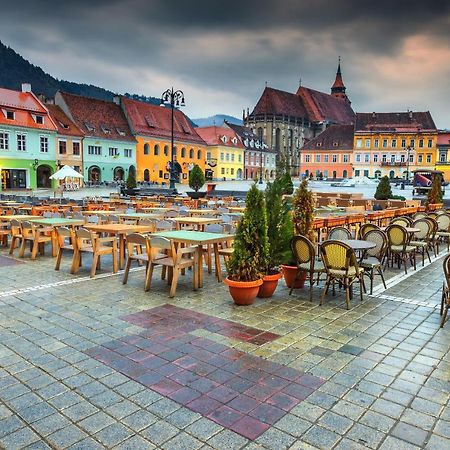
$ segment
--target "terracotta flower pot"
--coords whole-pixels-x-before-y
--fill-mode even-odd
[[[263,282],[262,279],[254,281],[244,282],[230,280],[228,277],[224,281],[228,286],[231,295],[236,305],[243,306],[247,305],[251,305],[254,301],[258,293],[259,289]]]
[[[294,283],[294,288],[302,288],[307,277],[307,272],[302,272],[297,279],[295,279],[297,274],[297,267],[295,266],[282,265],[282,271],[287,287],[291,288]]]
[[[278,284],[278,281],[282,276],[281,272],[276,272],[278,273],[265,275],[263,278],[263,284],[259,287],[259,291],[257,296],[260,298],[268,298],[272,296]]]

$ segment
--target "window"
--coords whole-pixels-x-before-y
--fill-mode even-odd
[[[355,161],[359,163],[360,161],[361,163],[361,154],[356,154],[355,159]]]
[[[160,145],[156,144],[154,146],[154,156],[158,156],[159,154],[159,146]]]
[[[132,149],[124,149],[124,153],[125,157],[131,158],[132,156]]]
[[[332,162],[335,163],[337,162],[337,154],[333,154],[332,157]]]
[[[392,139],[392,148],[396,148],[397,146],[397,139]]]
[[[431,163],[432,159],[432,155],[431,153],[427,153],[426,157],[426,161],[427,163]]]
[[[387,154],[383,154],[382,157],[382,162],[385,162],[383,163],[387,162]]]
[[[109,156],[114,157],[119,155],[119,153],[118,148],[116,148],[110,147],[109,150]]]
[[[167,156],[168,156],[169,152],[169,148],[166,144],[164,147],[164,155]]]
[[[235,160],[235,154],[233,153],[231,153],[231,162],[234,162]]]
[[[194,150],[192,147],[189,151],[189,158],[192,159],[194,158]]]
[[[9,133],[3,131],[1,132],[0,133],[0,150],[9,150]]]
[[[225,173],[225,169],[223,166],[221,169],[221,174],[224,175]]]
[[[370,148],[370,139],[365,139],[365,148]]]
[[[44,153],[48,153],[48,137],[44,136],[40,136],[40,152]]]
[[[242,154],[239,154],[238,157],[238,162],[241,163],[242,161]]]
[[[74,156],[79,156],[80,154],[80,142],[76,141],[75,140],[72,144],[72,151]]]
[[[223,161],[224,161],[224,155],[223,151],[220,155],[220,160]]]
[[[15,112],[13,111],[8,110],[4,110],[4,114],[6,118],[6,119],[10,120],[14,120],[15,118]]]
[[[378,148],[379,146],[379,139],[374,139],[374,148]]]
[[[207,161],[210,161],[211,159],[211,152],[207,152],[206,157]]]
[[[348,154],[344,154],[343,157],[343,161],[344,163],[348,163],[349,161],[349,156]]]
[[[89,145],[88,148],[88,154],[91,155],[101,155],[102,151],[101,150],[101,146],[97,146]]]
[[[373,157],[373,162],[376,163],[378,162],[378,159],[379,155],[378,154],[374,154]]]
[[[424,141],[423,139],[419,139],[419,148],[423,148],[424,146]]]
[[[150,144],[146,143],[145,142],[143,151],[144,155],[149,155],[149,145]]]
[[[26,151],[26,135],[21,133],[19,134],[17,134],[17,150],[20,151]]]
[[[356,142],[356,148],[361,148],[362,146],[362,139],[357,139]]]
[[[413,148],[415,147],[415,141],[414,139],[410,139],[410,147]]]
[[[400,162],[403,163],[405,162],[405,156],[406,155],[402,154],[400,156]]]
[[[430,148],[432,148],[433,144],[433,143],[432,139],[428,139],[427,143],[427,147]]]
[[[447,161],[447,152],[443,151],[445,152],[440,152],[439,157],[439,162],[444,163]]]
[[[59,140],[58,144],[59,150],[59,154],[66,154],[67,152],[67,144],[65,140]]]
[[[402,148],[406,148],[406,141],[407,140],[403,139],[401,141],[401,146]]]
[[[414,162],[414,156],[415,155],[411,154],[409,156],[409,162],[412,162],[410,163]]]
[[[305,162],[309,163],[310,161],[310,155],[308,154],[306,155],[305,156]]]
[[[182,147],[181,152],[181,157],[184,158],[186,157],[186,148],[184,147]]]
[[[197,159],[200,160],[202,159],[202,152],[203,151],[199,150],[197,152]],[[234,161],[234,154],[232,154],[232,161]]]
[[[370,161],[370,154],[365,154],[364,157],[364,161],[365,163],[369,163]]]
[[[330,155],[326,154],[324,156],[324,162],[327,163],[329,162],[329,156]]]
[[[382,144],[383,148],[387,148],[388,144],[388,140],[387,139],[383,139]]]
[[[234,175],[234,168],[231,168],[230,170],[230,174],[233,175]]]
[[[40,115],[34,115],[33,117],[36,123],[39,124],[44,124],[44,117]]]
[[[355,170],[355,176],[358,177],[360,176],[360,170]]]
[[[418,163],[422,163],[423,161],[423,154],[419,154],[418,157]]]
[[[391,164],[392,163],[394,163],[396,159],[396,155],[395,154],[391,154],[390,157]]]
[[[177,147],[174,146],[173,149],[173,156],[175,157],[177,154]]]
[[[320,154],[316,154],[315,157],[315,162],[320,162],[321,156],[320,158]]]

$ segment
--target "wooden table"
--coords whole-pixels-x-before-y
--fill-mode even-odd
[[[20,221],[24,221],[33,219],[37,219],[42,218],[42,216],[24,215],[3,215],[5,216],[0,216],[0,221],[9,221],[14,219]]]
[[[222,221],[221,219],[217,218],[192,217],[178,217],[176,218],[172,218],[171,220],[175,221],[177,225],[177,229],[180,230],[182,225],[192,225],[197,229],[194,231],[203,231],[206,225],[213,224],[221,223]]]
[[[211,215],[215,215],[218,214],[217,210],[211,209],[189,209],[188,212],[191,217],[194,216],[199,216],[207,214]]]
[[[120,213],[122,214],[118,214],[119,218],[124,219],[132,219],[138,221],[144,219],[149,219],[153,220],[162,219],[163,215],[162,214],[144,213]]]
[[[125,238],[127,234],[132,233],[145,233],[152,232],[152,226],[141,225],[125,224],[117,224],[111,223],[109,224],[89,224],[85,225],[85,228],[91,231],[101,233],[105,233],[119,237],[119,265],[120,269],[123,269],[125,260]]]
[[[232,212],[243,212],[245,211],[245,207],[228,207],[229,211]]]
[[[203,245],[213,245],[215,261],[216,275],[219,282],[222,281],[222,278],[220,266],[220,259],[218,251],[218,247],[219,243],[235,238],[233,235],[204,232],[194,231],[176,230],[178,231],[165,231],[154,233],[153,235],[161,236],[171,240],[177,243],[197,246],[196,256],[195,254],[198,279],[197,286],[202,287],[203,285],[203,271],[201,265],[203,254]]]
[[[145,208],[140,208],[141,210],[145,212],[154,212],[152,211],[161,212],[165,212],[174,208],[160,207],[143,207]]]
[[[93,210],[89,211],[83,211],[82,214],[85,215],[106,215],[104,216],[111,215],[118,215],[117,211],[109,210]]]

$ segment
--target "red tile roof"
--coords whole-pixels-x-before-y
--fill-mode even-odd
[[[5,125],[18,126],[44,130],[56,131],[56,127],[50,118],[47,110],[41,102],[30,92],[23,92],[0,88],[0,124]],[[5,117],[4,110],[14,111],[14,120],[10,120]],[[35,114],[44,117],[44,123],[40,124],[36,123],[32,115]]]
[[[425,112],[403,112],[381,113],[356,113],[355,131],[371,131],[378,132],[382,131],[399,132],[435,131],[436,131],[436,126],[429,111]]]
[[[200,127],[196,128],[197,132],[204,141],[209,145],[218,145],[231,147],[238,148],[245,148],[241,141],[238,135],[231,128],[227,127],[210,126],[208,127]],[[223,141],[224,136],[226,138],[226,142]],[[234,138],[235,142],[232,142]]]
[[[437,141],[437,145],[450,145],[450,131],[439,131]]]
[[[317,136],[306,143],[302,148],[310,150],[353,150],[354,125],[331,125]]]
[[[77,126],[84,132],[86,136],[104,139],[110,139],[124,141],[135,141],[121,107],[113,102],[107,101],[62,92],[60,93],[68,108]]]
[[[50,115],[57,127],[59,135],[79,137],[83,137],[85,135],[80,128],[69,118],[67,116],[59,106],[51,104],[47,104],[46,106],[49,111]]]
[[[171,138],[171,109],[123,97],[121,99],[122,106],[132,129],[136,135],[146,136],[169,139]],[[205,145],[204,141],[197,133],[195,128],[185,115],[180,110],[174,109],[174,139],[177,141],[194,143],[200,145]]]
[[[344,99],[338,98],[328,94],[304,87],[300,87],[297,92],[297,94],[303,101],[305,107],[308,112],[308,117],[310,121],[315,122],[329,121],[336,124],[349,124],[354,123],[354,112],[351,107],[349,102]]]
[[[294,94],[268,87],[266,87],[263,92],[263,93],[252,112],[250,116],[277,115],[283,115],[298,118],[308,118],[307,112],[304,106],[301,98]]]

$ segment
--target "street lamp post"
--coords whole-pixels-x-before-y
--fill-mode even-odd
[[[411,147],[409,146],[408,145],[406,149],[407,153],[406,170],[406,181],[409,182],[409,167],[410,157]]]
[[[174,91],[173,87],[163,92],[161,98],[161,106],[170,105],[171,109],[171,152],[170,175],[170,189],[175,189],[175,175],[174,152],[174,108],[185,106],[184,93],[180,90]]]

